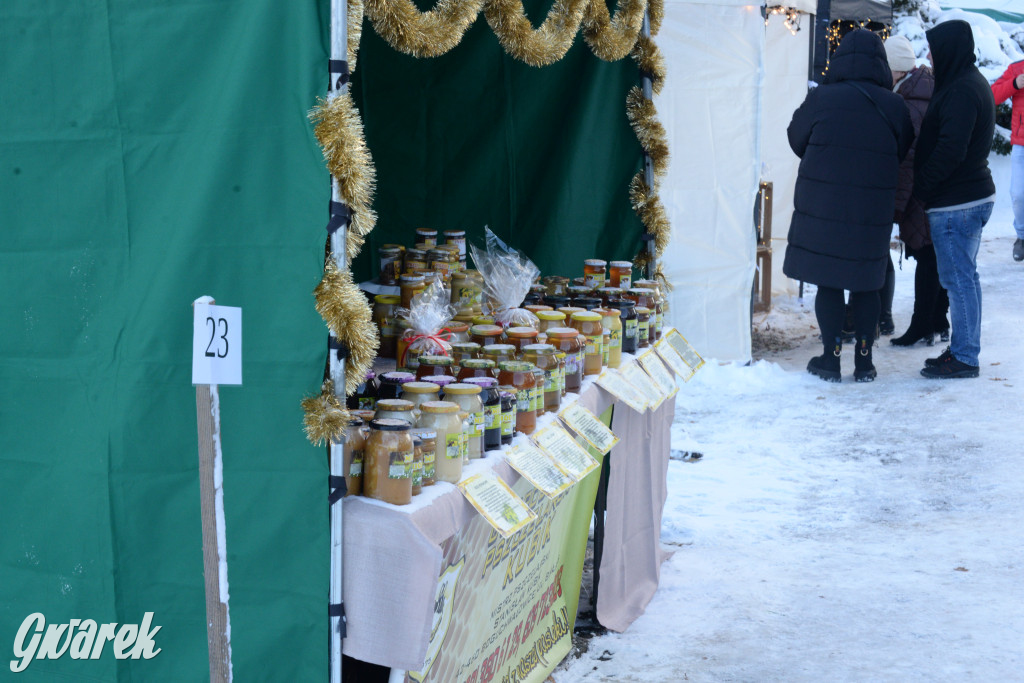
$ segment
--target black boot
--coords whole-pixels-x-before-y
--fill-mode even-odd
[[[842,343],[842,338],[836,338],[834,347],[829,348],[826,344],[823,355],[811,358],[807,366],[807,371],[826,381],[835,382],[841,382],[841,371],[840,366]]]
[[[855,354],[855,368],[854,377],[856,382],[871,382],[876,378],[877,373],[872,361],[872,346],[873,340],[862,338],[857,343]]]
[[[930,346],[934,343],[934,336],[930,330],[925,330],[924,326],[920,324],[917,316],[914,316],[908,329],[902,336],[889,339],[892,345],[904,347],[912,346],[918,342],[923,341]]]

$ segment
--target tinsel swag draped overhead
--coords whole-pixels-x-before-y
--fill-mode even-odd
[[[350,0],[348,7],[348,65],[351,73],[355,70],[364,13],[376,31],[393,49],[417,57],[436,57],[454,49],[481,12],[503,48],[511,57],[538,68],[561,60],[580,31],[594,54],[604,61],[616,61],[629,55],[636,61],[641,74],[650,78],[654,94],[660,92],[665,76],[664,60],[652,38],[660,28],[664,12],[663,0],[618,0],[613,17],[602,0],[556,0],[538,29],[533,28],[520,0],[440,0],[433,10],[422,12],[409,0]],[[375,172],[370,152],[365,143],[361,117],[348,91],[332,99],[321,101],[310,113],[329,171],[338,183],[341,197],[353,215],[345,242],[348,264],[357,256],[377,219],[371,207],[375,184]],[[314,291],[317,310],[348,355],[345,394],[351,394],[371,368],[379,342],[368,304],[349,273],[338,271],[332,254],[326,255],[323,279]],[[655,187],[649,187],[640,171],[626,189],[632,206],[654,241],[658,258],[669,241],[670,227],[656,187],[668,168],[667,134],[657,118],[654,104],[635,86],[626,97],[627,116],[644,152],[653,160]],[[330,381],[324,381],[319,394],[302,401],[307,437],[316,445],[341,438],[350,418]],[[644,13],[649,11],[651,38],[640,34]],[[636,265],[645,266],[651,261],[645,249],[634,258]]]

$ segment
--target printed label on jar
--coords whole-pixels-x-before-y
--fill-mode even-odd
[[[536,386],[530,390],[531,398],[531,410],[537,411],[539,410],[543,410],[543,386]]]
[[[558,372],[558,377],[557,388],[559,392],[563,392],[565,389],[565,382],[566,368],[564,363],[559,365]]]
[[[663,314],[657,313],[655,320],[655,326],[656,334],[660,334],[663,327]]]
[[[609,343],[603,344],[602,351],[602,362],[605,366],[609,365],[611,344],[609,339]]]
[[[601,274],[589,274],[585,276],[585,285],[591,289],[596,289],[604,287],[606,280],[605,275]]]
[[[412,467],[414,454],[412,450],[407,451],[390,451],[388,478],[393,479],[400,479],[409,478],[412,473]]]
[[[512,411],[502,412],[501,417],[501,434],[504,436],[511,436],[513,433],[513,427],[515,420],[515,410]]]
[[[483,434],[485,422],[485,416],[483,411],[472,414],[473,428],[471,436],[473,438],[480,438]]]
[[[423,459],[422,463],[423,469],[423,476],[431,479],[435,477],[435,451],[432,449],[428,449],[423,452]]]
[[[622,329],[618,330],[611,330],[610,337],[609,348],[616,348],[621,346],[621,339]]]
[[[631,320],[626,320],[625,323],[624,333],[626,338],[630,338],[631,339],[636,338],[637,334],[638,326],[638,322],[635,318]]]
[[[619,279],[619,283],[618,287],[625,291],[631,288],[631,275],[621,275]]]
[[[484,420],[484,426],[485,430],[490,430],[496,428],[500,428],[501,418],[501,408],[499,403],[494,405],[485,407]]]
[[[601,355],[603,352],[603,334],[599,335],[587,335],[586,338],[587,341],[585,349],[585,355]]]
[[[412,464],[411,473],[412,482],[414,486],[422,486],[423,470],[423,462],[414,460]]]
[[[468,455],[470,435],[467,431],[464,430],[460,432],[459,450],[460,448],[460,456],[464,460],[468,459]]]
[[[446,458],[451,459],[462,458],[462,431],[457,432],[450,432],[445,435],[445,450]]]
[[[567,354],[564,365],[563,382],[564,387],[564,376],[567,375],[577,374],[580,369],[580,360],[576,354]]]
[[[649,338],[649,322],[638,323],[638,340],[642,341]]]
[[[374,410],[376,403],[376,399],[372,397],[359,397],[358,400],[358,410]]]
[[[520,412],[526,412],[532,410],[532,390],[523,390],[517,391],[517,410]]]
[[[358,477],[362,476],[363,462],[363,450],[354,450],[352,453],[352,458],[350,465],[349,476],[354,477]]]
[[[560,389],[559,384],[559,370],[556,368],[545,371],[545,377],[543,389],[544,392],[553,392]]]

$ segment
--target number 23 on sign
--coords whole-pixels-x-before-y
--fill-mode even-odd
[[[241,357],[242,353],[241,323],[242,309],[237,307],[219,306],[209,303],[209,298],[205,297],[196,301],[194,305],[192,365],[192,384],[242,385]]]

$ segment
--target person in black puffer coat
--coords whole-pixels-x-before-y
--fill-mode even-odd
[[[788,129],[789,145],[801,159],[795,188],[794,205],[783,269],[786,276],[818,285],[815,308],[825,352],[808,363],[807,371],[829,381],[840,381],[841,331],[845,315],[844,290],[850,290],[856,330],[855,380],[871,381],[876,375],[871,356],[880,305],[878,292],[885,280],[899,167],[915,137],[912,122],[903,99],[892,91],[892,78],[881,39],[871,32],[860,28],[847,34],[832,58],[824,84],[811,91],[794,114]]]

